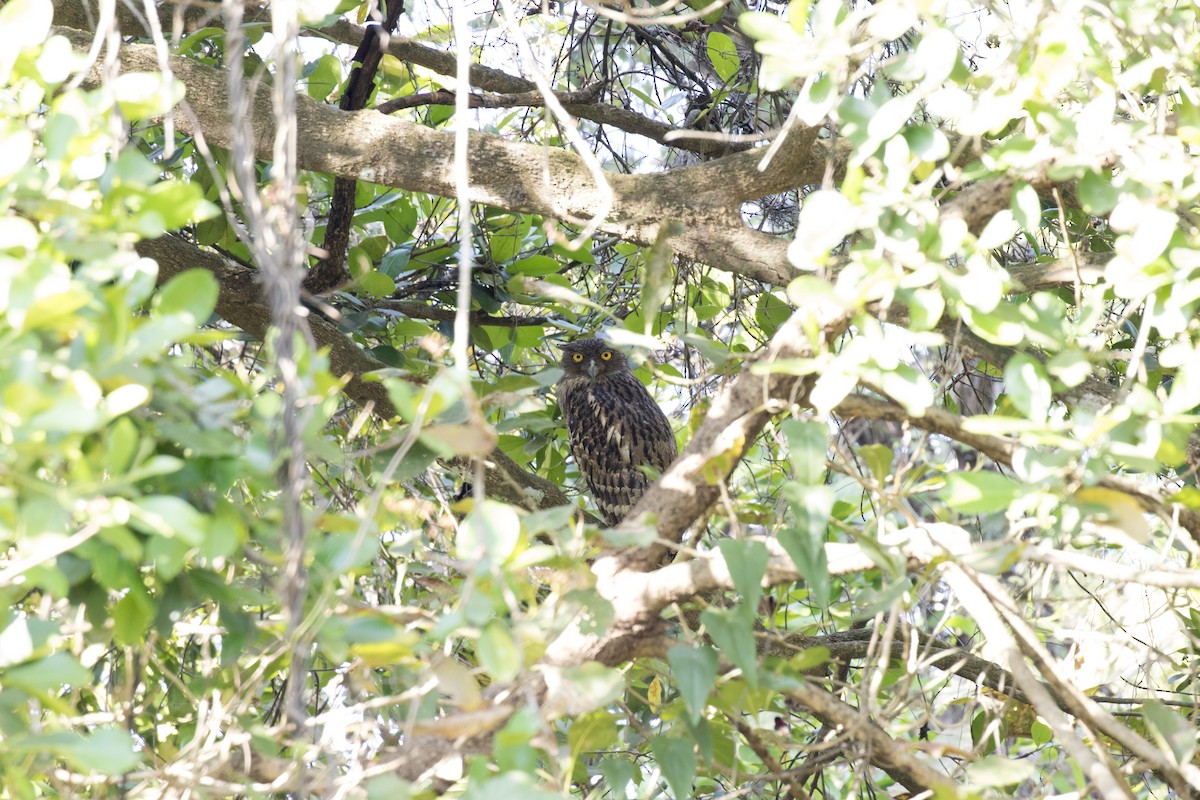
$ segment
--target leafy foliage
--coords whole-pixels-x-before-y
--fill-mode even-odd
[[[94,70],[67,10],[40,0],[9,0],[0,10],[0,591],[0,793],[14,797],[223,795],[377,797],[854,796],[929,790],[939,797],[1188,794],[1195,789],[1196,579],[1189,565],[1200,534],[1192,439],[1200,397],[1197,345],[1197,6],[1151,0],[1005,7],[824,0],[734,7],[562,7],[515,21],[507,4],[477,11],[475,51],[454,40],[435,3],[413,7],[381,65],[371,105],[404,100],[392,116],[427,147],[423,191],[372,163],[385,157],[365,135],[355,164],[300,174],[306,245],[325,244],[336,179],[356,178],[346,287],[311,304],[295,374],[279,370],[245,227],[253,203],[271,204],[269,156],[227,148],[229,119],[208,114],[216,83],[180,78],[186,66],[226,64],[230,33],[219,19],[186,18],[181,38],[166,44],[122,18],[127,53],[162,48],[158,69]],[[629,349],[689,448],[647,516],[606,531],[574,512],[588,505],[553,398],[557,342],[599,330]],[[359,45],[367,3],[304,9],[299,96],[336,104],[352,71],[342,44]],[[486,61],[471,125],[499,138],[473,137],[471,226],[462,227],[435,160],[457,119],[444,43]],[[577,155],[568,135],[576,125],[614,185],[618,211],[586,227],[594,186],[567,185],[567,205],[543,200]],[[523,36],[555,60],[546,75],[558,93],[599,84],[597,101],[546,112],[503,43]],[[271,82],[277,68],[265,17],[244,23],[246,78]],[[285,381],[305,397],[297,440],[282,427]],[[306,536],[298,553],[284,535],[287,502],[299,499]],[[310,472],[298,490],[283,477],[288,448],[301,448]],[[509,194],[531,152],[547,185]],[[262,198],[231,191],[231,175],[248,165]],[[454,364],[450,340],[465,321],[471,358]],[[138,252],[165,240],[186,248],[182,261]],[[284,713],[289,684],[302,686],[302,720]],[[302,164],[320,135],[298,128]],[[748,154],[784,161],[783,180]],[[760,261],[787,278],[767,282]]]

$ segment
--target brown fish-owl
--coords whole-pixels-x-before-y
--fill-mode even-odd
[[[675,439],[667,418],[641,382],[634,376],[624,355],[604,341],[590,337],[563,345],[561,364],[564,374],[557,385],[558,401],[568,428],[571,452],[606,523],[613,526],[622,520],[653,481],[641,468],[645,464],[659,472],[664,471],[679,454]]]

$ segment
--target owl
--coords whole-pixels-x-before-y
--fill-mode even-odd
[[[653,482],[641,467],[648,466],[661,473],[674,461],[679,452],[668,419],[640,381],[634,376],[624,355],[604,341],[590,337],[563,345],[561,365],[564,374],[557,385],[558,400],[568,429],[571,452],[606,523],[611,526],[620,522]]]

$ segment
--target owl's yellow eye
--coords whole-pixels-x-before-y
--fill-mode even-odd
[[[612,352],[607,350],[606,350],[601,353],[600,358],[604,361],[610,361],[612,357]]]
[[[584,359],[583,353],[573,353],[571,356],[572,361],[575,363],[581,363]]]

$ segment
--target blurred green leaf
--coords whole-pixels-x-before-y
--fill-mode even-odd
[[[981,514],[1004,510],[1025,491],[1022,485],[1003,475],[993,472],[975,472],[969,473],[957,472],[946,475],[946,485],[941,494],[942,500],[950,507],[959,512],[970,514]]]
[[[708,696],[716,679],[718,662],[716,651],[706,647],[691,648],[693,647],[675,646],[668,651],[668,659],[671,665],[674,680],[688,710],[689,719],[695,724],[700,719],[708,700]]]
[[[696,773],[696,760],[693,743],[689,737],[659,735],[651,738],[650,744],[653,754],[674,797],[679,798],[692,797],[693,780]]]
[[[130,734],[115,727],[99,727],[86,736],[70,732],[50,733],[8,743],[17,752],[33,753],[50,751],[64,758],[76,768],[85,772],[95,772],[106,775],[119,775],[135,768],[142,762],[142,755],[135,751]]]
[[[1034,776],[1037,771],[1035,765],[1027,761],[1004,758],[996,755],[990,755],[967,765],[966,774],[974,786],[997,787],[1012,786]]]

